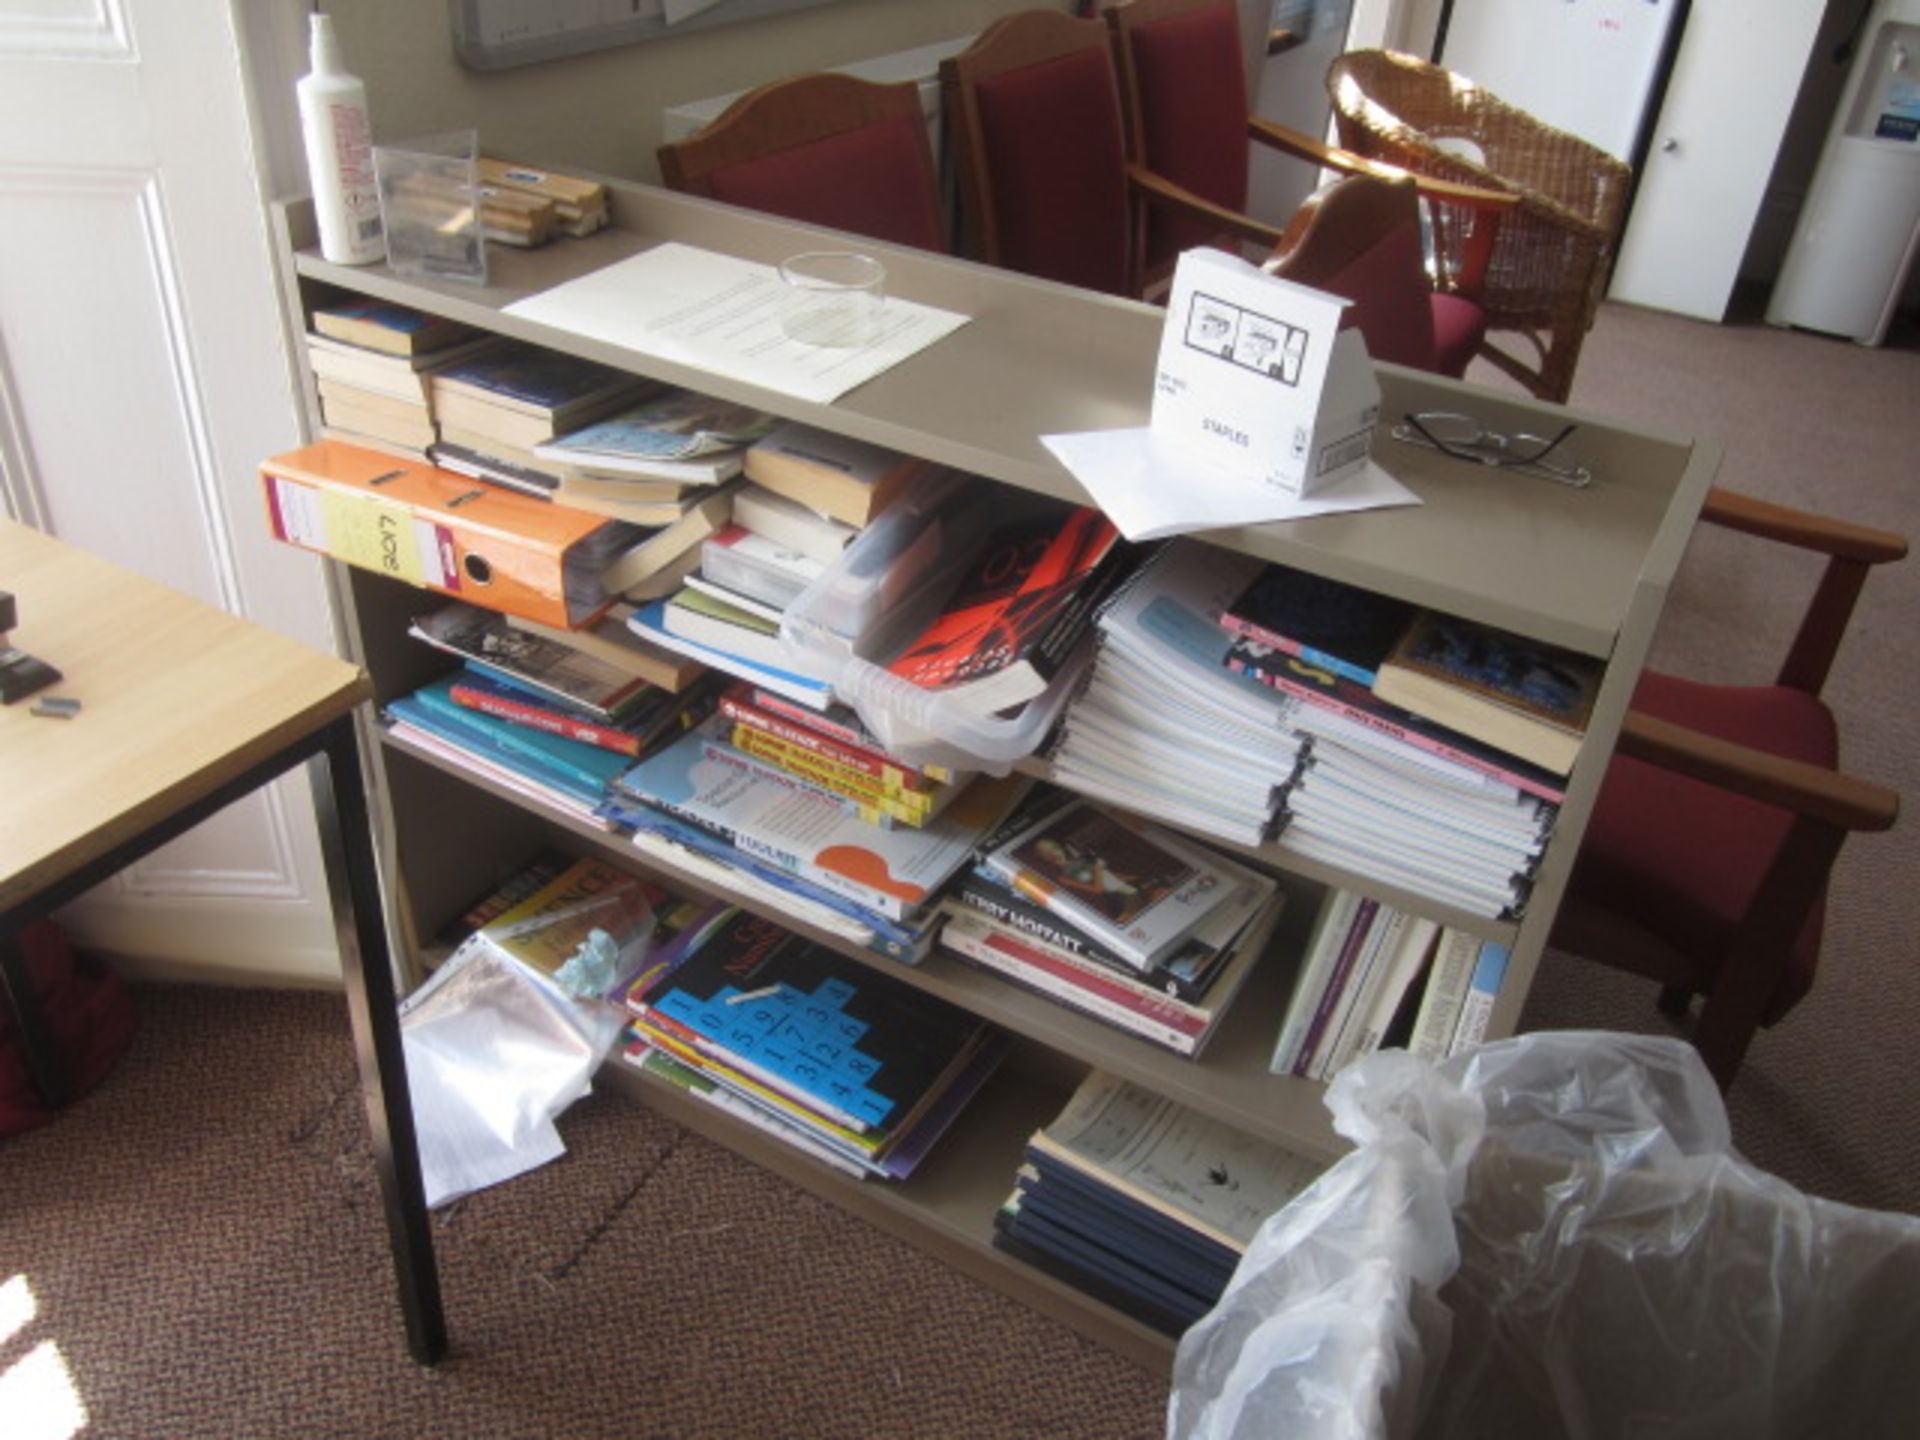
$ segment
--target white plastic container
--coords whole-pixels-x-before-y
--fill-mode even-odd
[[[838,560],[787,609],[780,632],[798,670],[831,676],[836,696],[851,706],[887,750],[909,762],[1001,774],[1040,745],[1076,688],[1091,654],[1091,632],[1044,692],[1010,716],[986,716],[886,671],[886,662],[923,629],[952,591],[992,530],[1017,514],[1020,505],[1052,503],[1011,493],[973,476],[945,473],[917,485],[862,531]]]
[[[345,72],[330,16],[315,12],[311,17],[310,70],[295,86],[323,258],[341,264],[367,264],[383,259],[386,252],[371,141],[371,127],[363,82]]]

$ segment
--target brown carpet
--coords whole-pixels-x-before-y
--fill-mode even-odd
[[[88,1415],[85,1437],[322,1436],[1146,1437],[1162,1433],[1162,1382],[717,1148],[616,1097],[595,1096],[564,1116],[565,1160],[440,1212],[435,1225],[455,1349],[435,1373],[406,1362],[341,1001],[321,995],[153,986],[142,990],[143,1032],[104,1087],[48,1129],[0,1144],[0,1287],[24,1276],[38,1314],[0,1342],[0,1388],[15,1363],[54,1346]],[[1574,403],[1656,428],[1726,440],[1725,484],[1913,533],[1920,349],[1909,334],[1883,352],[1750,326],[1717,327],[1610,308],[1589,342]],[[1733,1097],[1737,1141],[1754,1160],[1806,1189],[1858,1204],[1920,1212],[1920,1142],[1911,1123],[1920,982],[1913,937],[1919,853],[1911,821],[1844,854],[1822,975],[1812,999],[1757,1045]],[[1915,639],[1920,564],[1877,577],[1830,692],[1847,720],[1848,759],[1862,771],[1916,794]],[[1709,676],[1761,675],[1770,655],[1753,620],[1787,612],[1787,574],[1758,542],[1708,534],[1696,542],[1659,643],[1662,664]],[[1549,956],[1525,1016],[1527,1025],[1659,1029],[1648,986],[1575,961]],[[0,1435],[28,1440],[16,1415],[6,1415]]]

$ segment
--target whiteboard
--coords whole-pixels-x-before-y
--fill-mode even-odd
[[[449,0],[455,53],[470,68],[489,70],[545,61],[599,49],[670,37],[678,33],[827,4],[835,0]]]

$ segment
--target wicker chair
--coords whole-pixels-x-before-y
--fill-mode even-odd
[[[1627,166],[1582,139],[1546,125],[1464,78],[1405,54],[1363,49],[1336,58],[1325,77],[1341,142],[1346,148],[1421,174],[1518,193],[1520,201],[1501,217],[1476,298],[1487,315],[1490,336],[1516,334],[1530,346],[1533,355],[1484,342],[1480,354],[1542,398],[1563,403],[1568,397],[1580,348],[1605,288],[1624,218],[1631,172]],[[1438,203],[1431,210],[1437,283],[1453,287],[1458,266],[1473,247],[1473,215]]]

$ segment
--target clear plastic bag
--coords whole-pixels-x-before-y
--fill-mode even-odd
[[[1518,1037],[1436,1065],[1393,1050],[1354,1063],[1330,1085],[1326,1103],[1355,1149],[1262,1227],[1217,1308],[1186,1334],[1177,1354],[1167,1433],[1182,1440],[1273,1437],[1678,1437],[1920,1435],[1920,1219],[1811,1198],[1735,1154],[1721,1098],[1693,1048],[1678,1039],[1560,1031]]]

